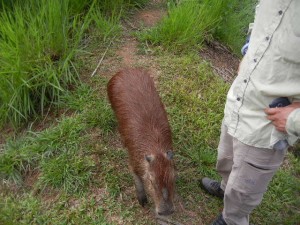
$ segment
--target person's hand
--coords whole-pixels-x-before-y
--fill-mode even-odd
[[[281,132],[285,132],[286,134],[286,124],[289,114],[294,110],[298,108],[300,108],[300,102],[295,102],[285,107],[273,108],[267,108],[264,110],[267,115],[267,119],[271,120],[276,129]]]

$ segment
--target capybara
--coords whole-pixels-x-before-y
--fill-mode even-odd
[[[119,131],[124,145],[127,148],[129,156],[129,166],[132,172],[134,178],[137,197],[140,205],[144,206],[147,202],[147,198],[145,190],[152,198],[155,204],[156,213],[160,215],[168,215],[174,212],[174,204],[173,204],[175,180],[175,174],[172,143],[172,136],[166,112],[154,84],[154,81],[146,71],[141,69],[124,69],[112,77],[109,82],[107,88],[109,100],[117,118]]]

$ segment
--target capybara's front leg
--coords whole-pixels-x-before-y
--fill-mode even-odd
[[[144,187],[144,185],[141,178],[137,175],[134,172],[133,175],[135,183],[136,193],[139,204],[143,207],[144,207],[145,203],[146,205],[148,201],[147,198],[146,193]]]

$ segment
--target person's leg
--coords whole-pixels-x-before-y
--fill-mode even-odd
[[[259,205],[270,181],[277,170],[283,161],[284,157],[286,151],[277,151],[270,149],[258,148],[246,145],[233,138],[233,151],[234,155],[233,159],[234,163],[226,186],[224,200],[223,218],[228,225],[249,225],[249,215],[255,207]]]
[[[216,168],[219,173],[222,177],[222,180],[220,184],[220,182],[206,177],[201,180],[202,185],[206,191],[213,195],[223,199],[224,197],[224,192],[229,175],[231,171],[231,168],[233,164],[233,140],[232,136],[228,135],[227,131],[227,127],[223,124],[222,124],[221,128],[220,143],[219,141],[218,151],[218,155]]]
[[[221,184],[221,188],[224,192],[225,191],[229,176],[230,175],[233,163],[233,140],[232,136],[227,133],[228,130],[226,126],[223,122],[221,129],[221,133],[220,140],[218,148],[218,152],[216,168],[217,172],[219,173],[222,178]]]

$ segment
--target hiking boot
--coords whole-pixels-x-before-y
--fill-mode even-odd
[[[210,193],[210,194],[223,199],[224,197],[224,192],[221,188],[220,186],[220,182],[219,182],[215,180],[210,179],[206,177],[201,180],[201,182],[203,187],[206,191]]]
[[[227,224],[223,218],[222,214],[220,214],[217,218],[217,219],[213,221],[214,222],[210,224],[212,225],[227,225]]]

